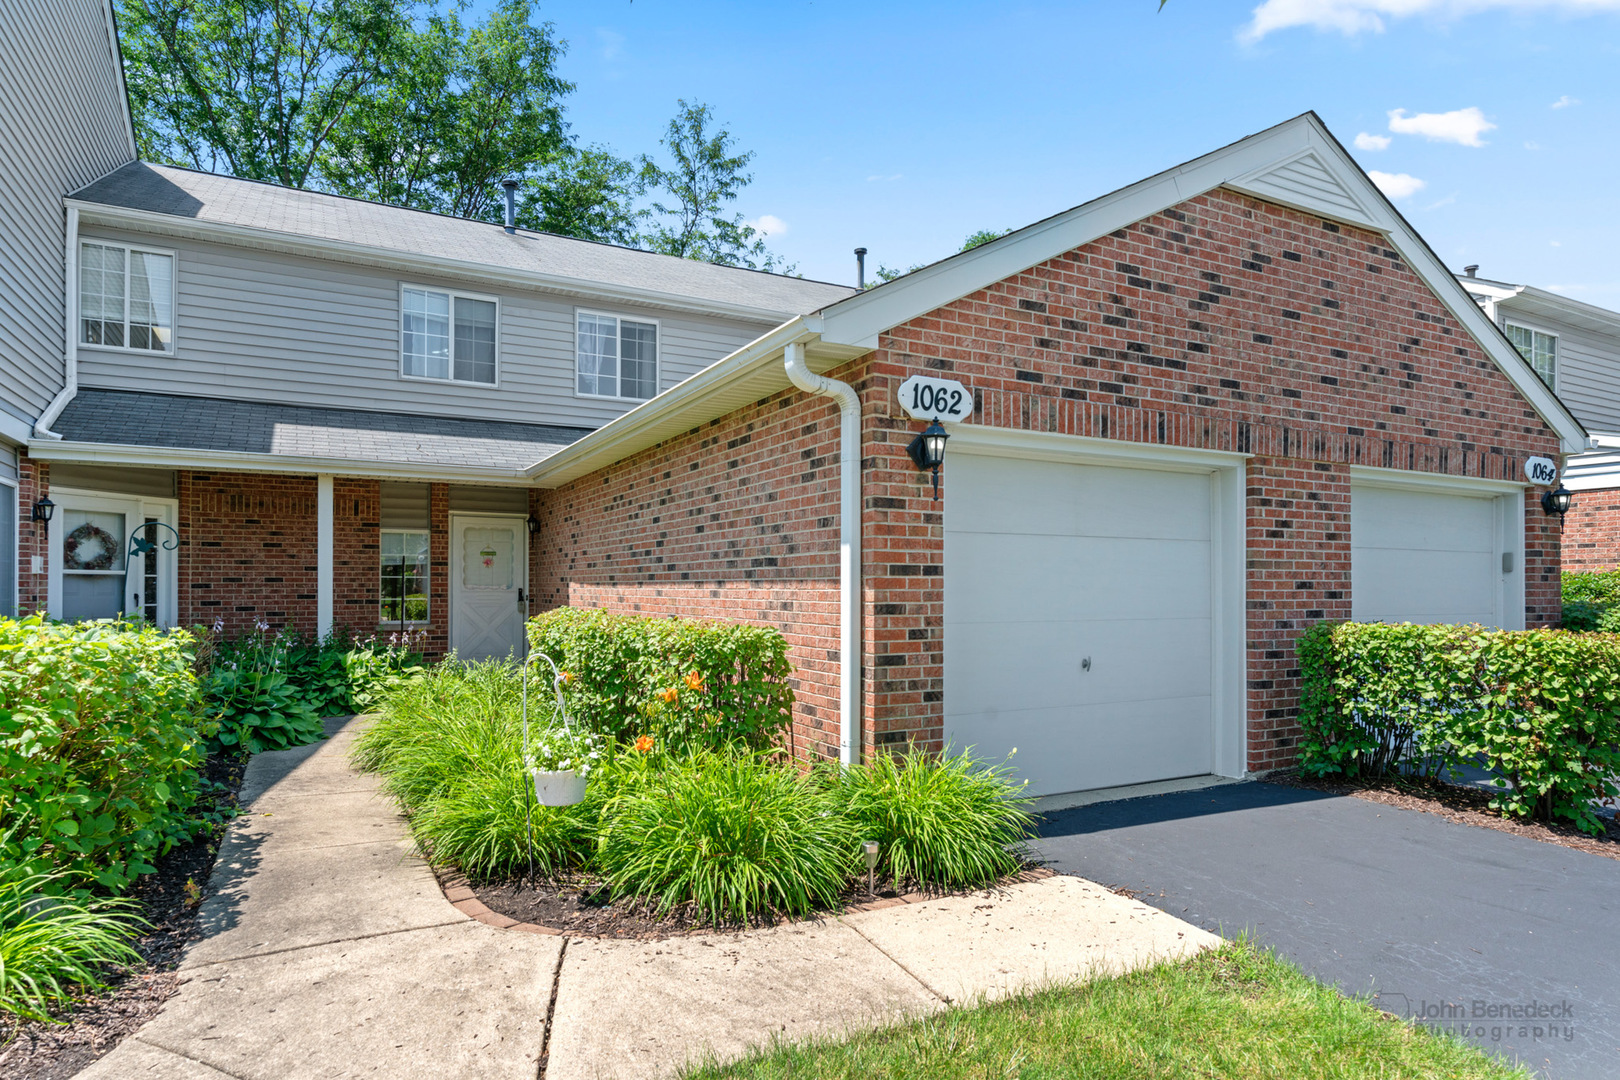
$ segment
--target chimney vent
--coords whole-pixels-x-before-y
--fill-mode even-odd
[[[1464,273],[1467,278],[1476,278],[1479,268],[1479,264],[1471,264],[1464,267]]]
[[[865,257],[868,250],[864,247],[858,247],[853,250],[857,261],[857,288],[865,289]]]
[[[519,186],[519,181],[511,178],[502,181],[501,185],[505,193],[505,231],[509,234],[515,234],[515,215],[516,209],[515,202],[516,192]]]

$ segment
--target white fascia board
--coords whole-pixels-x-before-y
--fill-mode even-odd
[[[528,476],[540,487],[555,487],[617,461],[673,435],[714,418],[716,411],[704,405],[729,386],[763,373],[773,365],[780,368],[784,349],[791,342],[811,343],[818,339],[819,319],[799,316],[786,322],[673,387],[647,401],[528,469]],[[791,385],[782,367],[777,390]],[[827,363],[811,365],[825,369]]]
[[[1215,188],[1225,186],[1242,189],[1276,169],[1313,154],[1357,205],[1368,210],[1364,221],[1347,218],[1342,206],[1320,207],[1297,201],[1284,202],[1299,210],[1381,232],[1443,304],[1560,437],[1565,452],[1577,452],[1586,447],[1586,433],[1578,421],[1545,385],[1504,335],[1314,115],[1308,113],[1192,161],[823,309],[823,341],[875,348],[880,333]],[[1255,196],[1274,203],[1284,201],[1271,189]]]
[[[532,487],[524,470],[376,461],[315,456],[287,455],[86,442],[33,440],[28,447],[29,456],[38,460],[175,469],[253,472],[306,475],[326,474],[454,483],[463,482]]]
[[[601,303],[628,303],[774,325],[798,313],[772,310],[657,291],[616,286],[592,280],[498,267],[481,262],[420,255],[387,248],[121,207],[69,198],[65,205],[79,209],[81,223],[148,232],[321,259],[464,280],[487,285],[502,285],[529,290],[540,290],[574,296]]]
[[[1528,480],[1520,481],[1493,479],[1368,466],[1352,465],[1349,470],[1353,485],[1411,490],[1421,490],[1486,497],[1522,491],[1533,486]]]
[[[1512,312],[1523,311],[1533,318],[1537,314],[1547,314],[1555,320],[1613,339],[1620,339],[1620,313],[1572,299],[1550,291],[1530,286],[1521,286],[1509,297],[1499,301],[1503,312],[1510,317]]]

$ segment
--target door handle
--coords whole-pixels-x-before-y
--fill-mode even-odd
[[[519,603],[525,603],[525,597],[524,590],[520,587],[518,590],[518,594],[517,598]]]

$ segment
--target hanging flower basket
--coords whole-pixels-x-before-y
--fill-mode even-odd
[[[585,796],[587,784],[586,776],[572,770],[551,771],[536,769],[531,771],[537,802],[546,806],[569,806],[582,802]]]

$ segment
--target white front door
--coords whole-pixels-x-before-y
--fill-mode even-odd
[[[527,527],[525,518],[481,515],[453,515],[451,521],[451,646],[462,660],[498,658],[521,652],[527,567]]]
[[[953,453],[950,464],[945,517],[945,737],[951,746],[997,762],[1017,748],[1010,765],[1029,782],[1028,794],[1045,795],[1215,772],[1214,591],[1214,490],[1210,474]]]
[[[49,612],[53,617],[71,621],[118,617],[122,613],[140,616],[161,627],[173,626],[176,620],[177,542],[173,531],[176,514],[174,502],[53,488],[50,495],[57,506],[50,528]],[[131,542],[137,534],[154,545],[147,555],[131,554]]]

